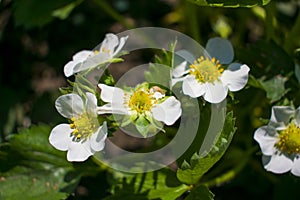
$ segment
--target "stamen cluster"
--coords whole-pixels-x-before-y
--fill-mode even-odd
[[[76,118],[77,117],[72,117],[71,119],[70,128],[75,130],[71,133],[71,137],[73,137],[73,141],[80,142],[80,141],[84,141],[89,137],[96,131],[97,127],[97,119],[92,117],[89,117],[87,113],[83,113]]]
[[[299,127],[293,122],[291,122],[289,126],[284,130],[280,131],[279,136],[279,140],[275,145],[275,146],[279,151],[283,153],[287,153],[288,155],[295,154],[299,154],[300,150],[300,127]]]
[[[197,80],[202,83],[206,83],[207,82],[212,83],[217,80],[219,80],[219,78],[224,70],[222,67],[222,66],[216,58],[208,59],[210,58],[204,58],[202,55],[201,57],[196,60],[195,60],[194,64],[191,64],[190,67],[190,74],[195,76],[196,80]]]

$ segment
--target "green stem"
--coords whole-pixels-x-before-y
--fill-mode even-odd
[[[98,159],[94,156],[90,157],[92,158],[93,162],[99,166],[100,170],[108,170],[111,169],[104,164]]]
[[[269,40],[274,39],[275,41],[275,33],[273,19],[274,21],[275,4],[271,2],[265,7],[266,9],[266,18],[265,22],[266,28],[266,32],[267,40]]]
[[[227,182],[228,182],[237,176],[238,173],[245,167],[249,160],[251,155],[258,150],[258,147],[256,146],[247,151],[244,158],[240,160],[239,164],[232,169],[217,177],[213,179],[203,183],[199,183],[205,185],[208,187],[220,186],[221,185]]]
[[[186,21],[189,26],[191,32],[192,38],[199,42],[200,42],[200,33],[199,22],[197,12],[197,8],[199,8],[199,7],[189,2],[186,2],[185,11]]]
[[[121,15],[115,10],[104,0],[94,0],[95,3],[103,9],[103,11],[104,11],[114,19],[124,26],[125,28],[130,29],[134,28],[134,26],[126,21],[122,15]]]
[[[295,43],[296,39],[300,38],[299,37],[300,27],[300,13],[298,13],[298,15],[293,27],[287,36],[285,40],[284,48],[286,52],[291,53],[292,51],[293,46]]]

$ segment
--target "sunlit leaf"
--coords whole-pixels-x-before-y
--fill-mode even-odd
[[[18,134],[12,135],[7,143],[2,143],[0,147],[0,160],[1,164],[0,169],[0,196],[4,199],[56,199],[64,199],[70,194],[77,184],[81,176],[80,172],[76,174],[72,164],[66,161],[65,154],[66,153],[55,150],[48,142],[48,137],[51,130],[49,126],[43,125],[39,126],[34,126],[29,129],[23,129]]]
[[[196,153],[193,155],[188,166],[186,162],[183,168],[183,165],[179,170],[178,168],[177,175],[178,179],[183,182],[189,184],[193,184],[197,183],[202,176],[221,158],[227,149],[231,141],[236,129],[235,126],[235,120],[233,116],[232,112],[231,112],[227,114],[225,121],[224,126],[220,135],[217,140],[216,140],[214,145],[210,151],[206,156],[202,157],[201,157]]]
[[[224,7],[251,7],[259,5],[266,5],[272,0],[187,0],[201,6],[207,6]]]

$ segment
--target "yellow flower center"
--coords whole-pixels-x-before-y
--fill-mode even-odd
[[[100,51],[102,52],[106,52],[106,53],[110,54],[110,50],[105,48],[106,47],[102,47]]]
[[[293,121],[292,123],[288,124],[290,125],[284,130],[279,132],[279,140],[275,145],[275,147],[283,153],[287,153],[288,155],[295,154],[299,154],[300,150],[300,127],[296,126]]]
[[[194,62],[194,64],[191,64],[190,67],[190,74],[195,76],[196,80],[200,82],[201,83],[205,83],[207,82],[212,83],[217,80],[219,80],[219,78],[224,70],[219,62],[219,61],[214,58],[210,59],[209,58],[205,58],[201,56],[201,57]]]
[[[79,142],[80,141],[84,141],[94,133],[97,129],[98,122],[96,117],[87,116],[89,115],[85,112],[77,117],[72,117],[71,119],[72,123],[70,124],[70,128],[75,130],[71,133],[71,137],[73,137],[73,141]]]
[[[146,111],[150,111],[151,107],[152,108],[154,101],[154,99],[150,93],[149,95],[149,92],[141,90],[138,90],[131,95],[129,100],[128,105],[131,110],[134,110],[138,112],[136,113],[143,113]]]

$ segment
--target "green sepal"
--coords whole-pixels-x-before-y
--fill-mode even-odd
[[[149,131],[149,126],[150,124],[148,120],[142,116],[139,116],[135,122],[136,127],[139,132],[143,137],[147,137],[147,135]]]

